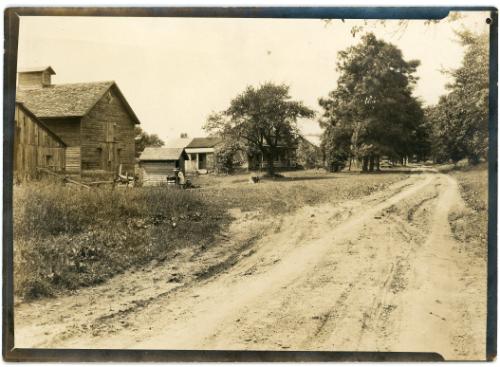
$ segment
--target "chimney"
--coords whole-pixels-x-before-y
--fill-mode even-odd
[[[51,76],[56,74],[53,69],[49,66],[45,67],[31,68],[20,70],[18,73],[18,87],[21,89],[31,89],[47,87],[51,85]]]

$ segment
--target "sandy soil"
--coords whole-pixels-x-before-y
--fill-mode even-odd
[[[447,217],[455,211],[465,210],[456,182],[449,176],[435,173],[420,173],[361,200],[303,208],[290,215],[263,220],[260,213],[242,213],[236,210],[232,213],[237,219],[217,246],[201,253],[194,253],[189,250],[180,251],[174,259],[123,274],[100,286],[81,290],[73,295],[15,305],[15,347],[182,349],[369,351],[436,352],[449,360],[485,359],[486,319],[486,264],[484,258],[453,238]]]

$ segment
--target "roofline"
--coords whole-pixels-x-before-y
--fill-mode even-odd
[[[196,138],[197,137],[193,138],[192,139],[189,144],[184,148],[188,149],[187,148],[193,149],[200,148],[213,148],[217,145],[222,143],[224,140],[221,138],[217,137],[213,137],[213,138],[208,137]],[[209,145],[195,146],[197,147],[190,146],[193,142],[196,139],[217,139],[217,142],[214,143]]]
[[[52,67],[51,66],[47,66],[45,67],[40,67],[39,69],[35,68],[27,68],[23,70],[18,70],[18,73],[35,73],[44,71],[49,70],[52,76],[56,74]]]
[[[67,147],[67,144],[46,125],[38,118],[21,102],[16,101],[16,105],[17,105],[31,118],[45,130],[46,130],[49,135],[50,135],[59,142],[65,147]]]
[[[93,82],[96,83],[110,83],[109,87],[104,90],[102,94],[99,95],[91,105],[83,114],[79,115],[71,115],[67,116],[63,115],[45,116],[40,118],[81,118],[87,116],[90,112],[103,97],[111,88],[115,87],[117,92],[118,96],[124,105],[126,110],[132,118],[134,125],[139,125],[140,121],[135,113],[131,107],[115,81],[105,81],[101,82]],[[66,84],[57,84],[53,86],[61,86]],[[66,83],[69,84],[82,84],[80,83]]]
[[[146,147],[139,157],[138,156],[139,161],[145,162],[150,161],[174,161],[178,160],[183,157],[188,158],[185,148],[174,148],[156,147]],[[181,149],[181,151],[178,158],[174,159],[158,158],[141,158],[141,157],[144,152],[147,148],[152,149]]]

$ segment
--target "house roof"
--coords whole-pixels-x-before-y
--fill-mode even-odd
[[[44,88],[24,89],[17,90],[16,100],[24,104],[39,118],[76,117],[81,117],[86,115],[104,95],[109,89],[113,87],[124,104],[127,110],[136,124],[140,123],[137,117],[114,81],[65,84],[52,85]]]
[[[18,71],[18,73],[33,73],[47,71],[52,75],[54,75],[56,74],[54,70],[53,70],[51,66],[40,66],[38,67],[32,67],[24,68]]]
[[[141,154],[139,159],[142,161],[159,161],[172,160],[176,160],[180,159],[181,155],[183,154],[184,150],[183,148],[164,148],[150,147],[146,147]]]
[[[58,136],[53,132],[52,132],[48,126],[47,126],[34,115],[23,103],[17,102],[16,103],[16,104],[19,108],[23,110],[24,113],[28,116],[37,124],[44,130],[54,139],[60,143],[65,147],[67,146],[65,142]]]
[[[204,137],[200,138],[193,138],[191,142],[185,147],[187,148],[211,148],[223,141],[221,140],[223,139],[216,137]]]

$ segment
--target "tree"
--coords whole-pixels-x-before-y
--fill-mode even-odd
[[[135,126],[134,130],[135,136],[135,147],[136,157],[139,157],[140,155],[146,147],[160,147],[164,145],[164,141],[159,138],[157,134],[149,134],[144,131],[141,127]]]
[[[462,65],[458,69],[447,72],[453,77],[453,82],[447,86],[449,93],[441,97],[438,104],[429,109],[427,117],[432,126],[433,137],[434,141],[435,156],[442,160],[450,159],[455,163],[462,159],[467,158],[471,164],[477,164],[481,158],[487,159],[488,139],[488,112],[489,82],[488,78],[489,52],[488,37],[487,33],[475,34],[469,31],[457,32],[461,42],[466,49]]]
[[[221,112],[210,115],[204,128],[208,131],[216,134],[224,138],[230,138],[239,143],[245,150],[261,153],[267,163],[267,172],[270,176],[274,176],[274,161],[279,145],[294,146],[298,135],[297,118],[314,118],[314,111],[305,106],[302,102],[290,100],[289,87],[285,85],[276,85],[272,83],[266,83],[257,88],[250,86],[242,93],[234,98],[227,109]]]
[[[315,168],[321,165],[321,152],[320,148],[314,145],[309,141],[303,137],[299,137],[298,141],[297,152],[297,163],[304,168]]]
[[[417,60],[405,61],[400,50],[395,46],[378,39],[370,33],[363,36],[360,44],[339,52],[338,56],[337,69],[340,73],[336,89],[329,93],[329,97],[320,99],[319,103],[324,111],[320,123],[324,130],[322,137],[322,143],[328,162],[336,162],[340,160],[361,161],[363,171],[379,169],[380,156],[385,155],[395,159],[401,160],[415,153],[417,147],[421,143],[416,139],[425,139],[425,134],[421,134],[421,126],[424,122],[421,104],[412,94],[413,88],[417,79],[414,74],[419,64]]]

